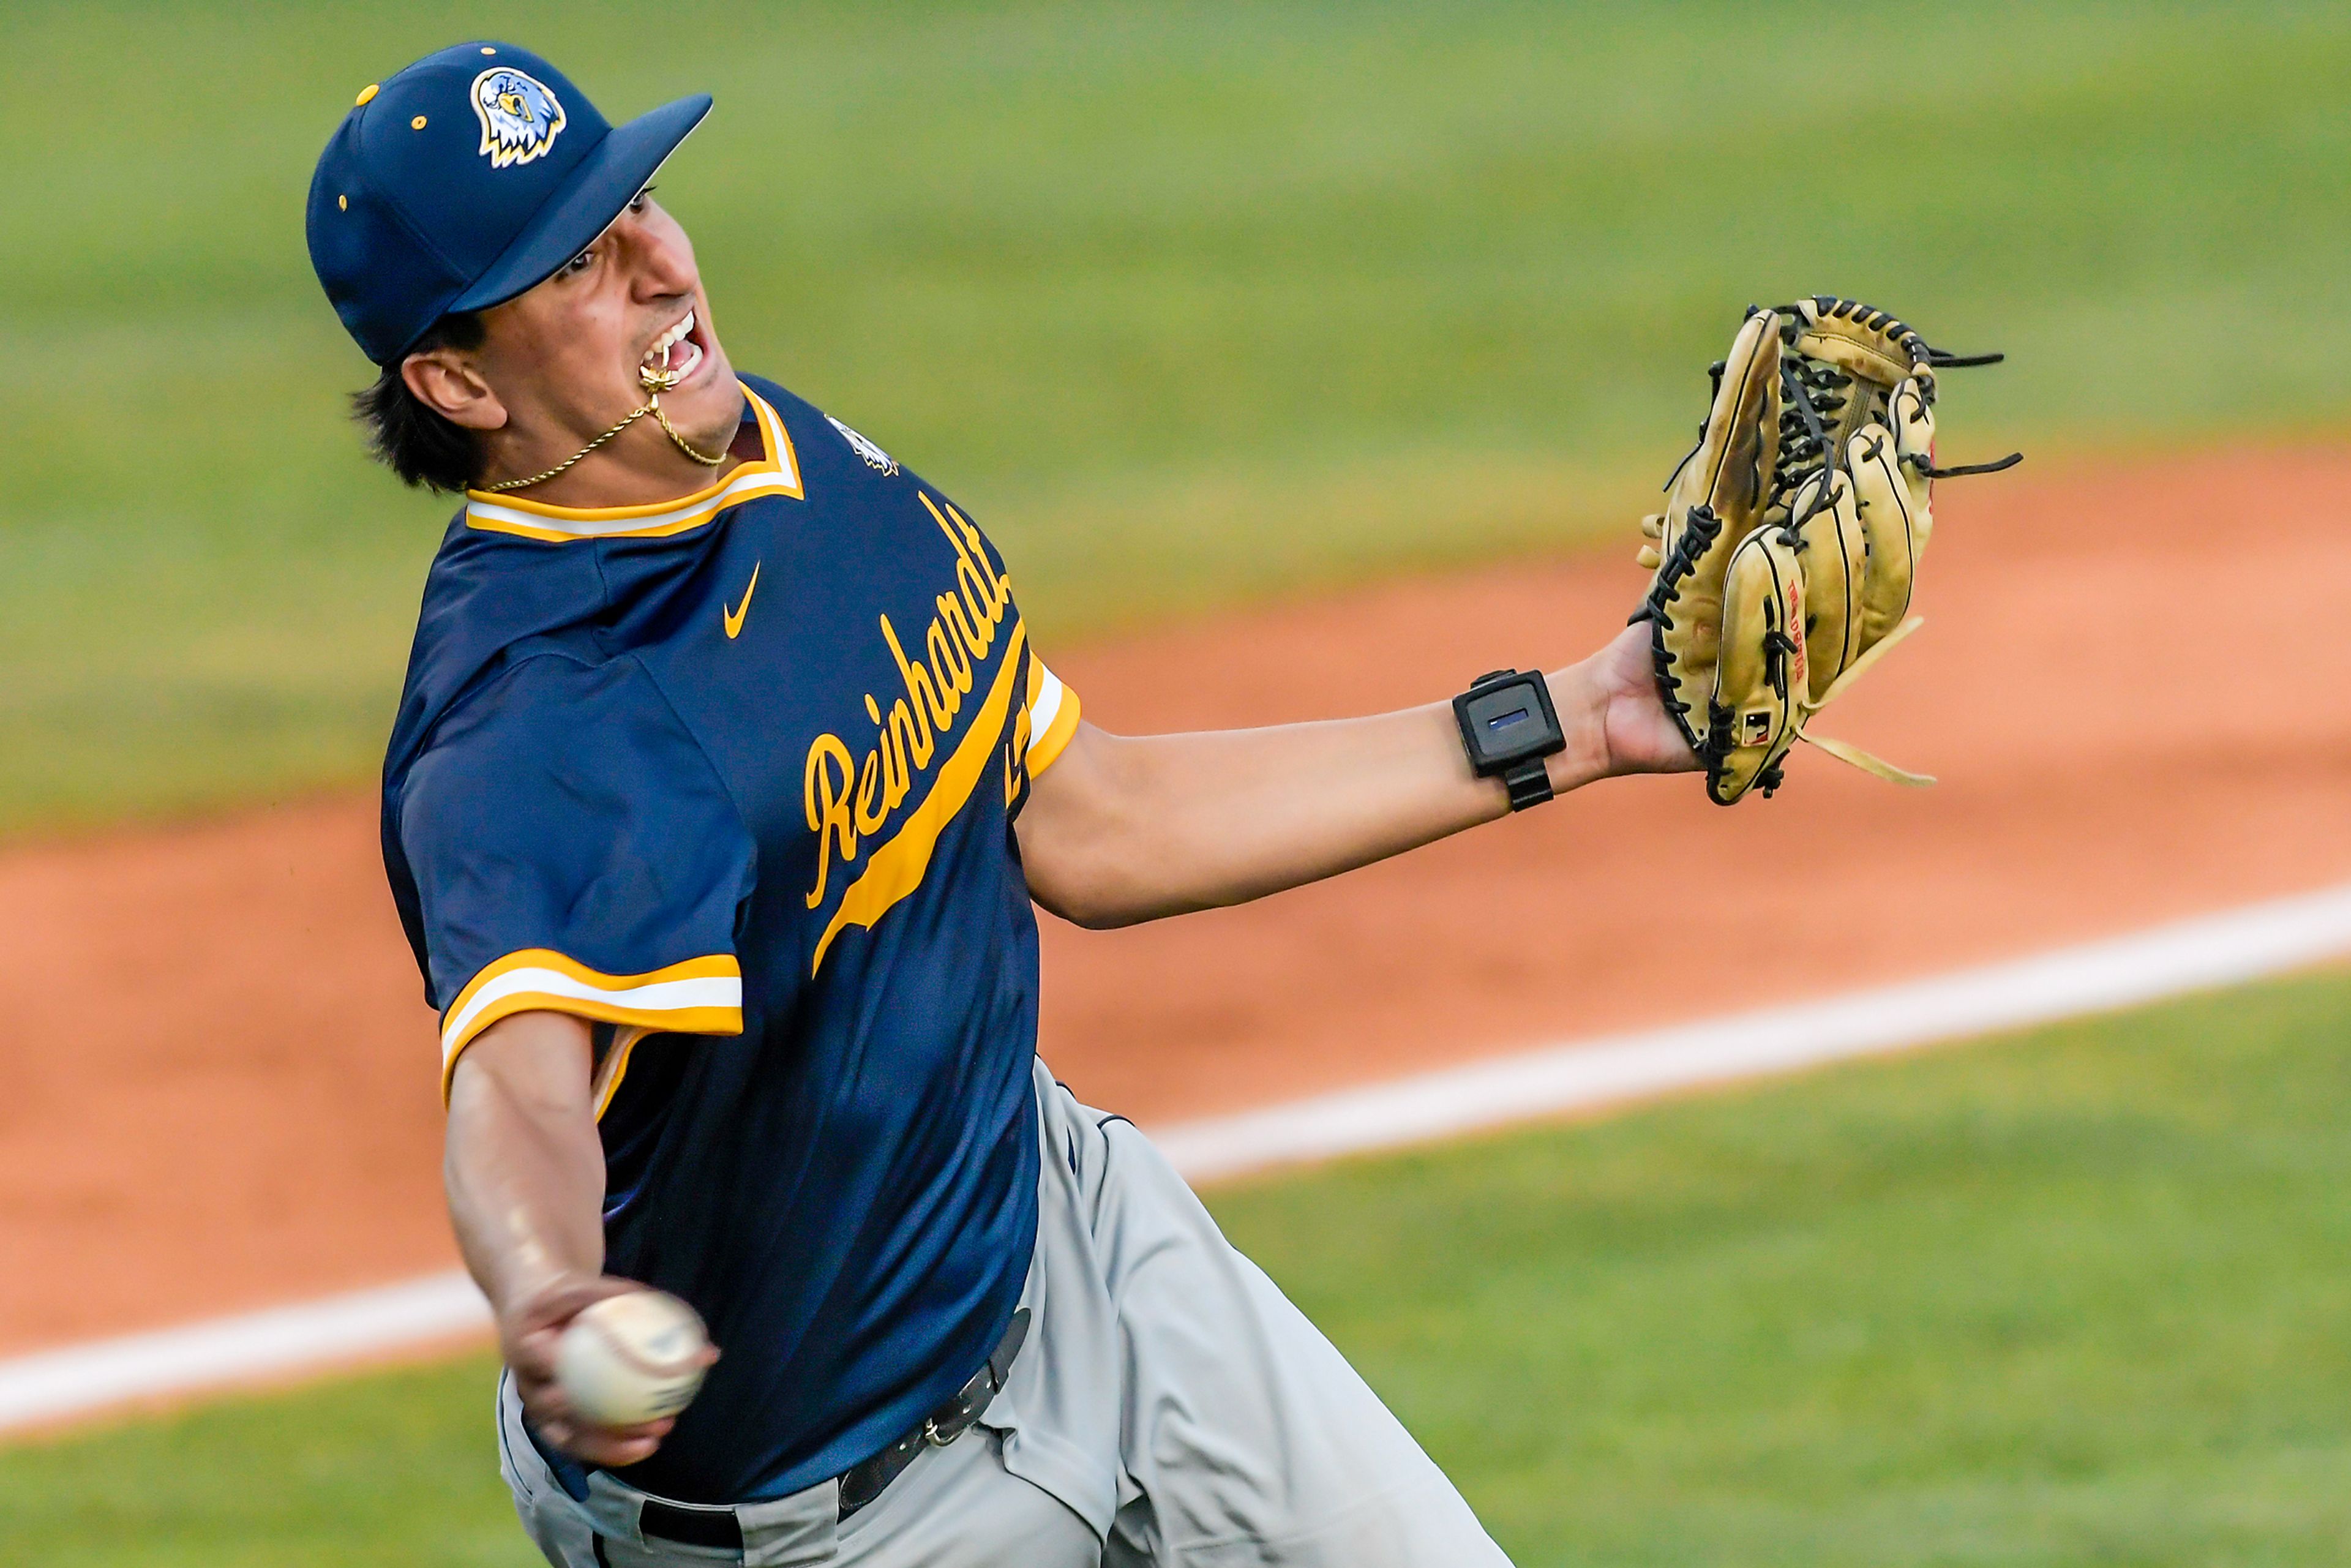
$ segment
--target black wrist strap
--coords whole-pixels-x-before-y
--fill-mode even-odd
[[[1549,779],[1547,765],[1542,758],[1531,758],[1516,764],[1499,776],[1508,788],[1510,809],[1515,811],[1552,800],[1555,793]]]

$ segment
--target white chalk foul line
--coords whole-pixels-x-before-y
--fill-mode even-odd
[[[1246,1113],[1155,1128],[1153,1138],[1190,1179],[1206,1181],[1280,1164],[1400,1146],[1647,1095],[1997,1032],[2254,979],[2351,951],[2351,884],[2116,938],[1915,982],[1663,1029],[1589,1039]]]
[[[1685,1089],[1994,1033],[2242,982],[2351,953],[2351,883],[2126,936],[1925,980],[1668,1028],[1576,1040],[1430,1073],[1225,1116],[1157,1126],[1151,1135],[1190,1180],[1207,1181],[1284,1164],[1426,1143],[1474,1131]],[[180,1395],[400,1350],[487,1327],[486,1304],[464,1274],[450,1273],[352,1294],[0,1361],[0,1430],[63,1419],[126,1402]]]
[[[178,1395],[327,1365],[479,1331],[491,1322],[485,1301],[465,1273],[452,1272],[367,1291],[169,1329],[95,1342],[0,1362],[0,1430],[46,1423],[132,1401]]]

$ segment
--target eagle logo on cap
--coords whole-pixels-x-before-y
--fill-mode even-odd
[[[497,170],[528,162],[547,152],[567,123],[564,109],[549,89],[534,78],[515,68],[501,67],[484,71],[473,80],[472,99],[483,132],[479,150]]]

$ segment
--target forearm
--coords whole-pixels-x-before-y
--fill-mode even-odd
[[[601,1273],[604,1166],[590,1098],[590,1045],[587,1026],[562,1014],[528,1013],[506,1019],[486,1031],[461,1059],[453,1082],[444,1155],[444,1181],[453,1224],[466,1265],[503,1320],[517,1304],[563,1281],[595,1278]]]
[[[1087,925],[1110,926],[1246,901],[1378,861],[1508,813],[1507,792],[1499,782],[1472,773],[1449,702],[1368,717],[1244,730],[1126,738],[1091,730],[1042,781],[1021,831],[1033,891],[1049,908]],[[1606,741],[1577,667],[1550,677],[1568,747],[1549,761],[1554,790],[1570,790],[1606,771]]]
[[[602,1428],[576,1417],[556,1378],[556,1348],[565,1325],[591,1301],[643,1287],[603,1276],[602,1203],[606,1175],[593,1103],[591,1037],[587,1024],[567,1015],[534,1011],[515,1015],[486,1030],[459,1061],[453,1081],[444,1168],[449,1207],[463,1256],[496,1314],[501,1348],[529,1421],[542,1437],[589,1463],[611,1468],[640,1462],[652,1454],[674,1424],[670,1418],[624,1427]]]

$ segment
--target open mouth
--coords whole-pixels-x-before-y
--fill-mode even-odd
[[[696,312],[690,309],[684,318],[660,335],[645,352],[639,371],[641,381],[651,392],[669,391],[687,382],[701,367],[705,358],[705,346],[700,337]]]

